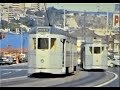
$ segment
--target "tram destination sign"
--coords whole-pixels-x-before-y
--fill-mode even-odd
[[[49,33],[49,29],[47,28],[39,28],[38,27],[37,32],[42,34]]]

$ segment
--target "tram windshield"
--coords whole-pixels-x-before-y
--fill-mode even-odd
[[[48,49],[49,47],[49,39],[47,38],[38,38],[38,49]]]
[[[55,45],[56,38],[51,38],[51,50]]]
[[[99,54],[100,52],[100,47],[94,47],[94,52],[95,54]]]
[[[89,49],[92,55],[92,47],[89,47]]]

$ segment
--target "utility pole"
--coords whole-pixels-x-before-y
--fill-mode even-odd
[[[21,55],[23,53],[22,50],[23,41],[22,34],[22,27],[21,30]]]
[[[2,49],[1,51],[2,45],[2,37],[3,39],[2,30],[0,33],[1,34],[0,45],[0,57],[2,54]],[[3,27],[2,26],[1,22],[2,20],[2,11],[0,14],[0,27]],[[3,28],[1,28],[1,29],[2,29]]]
[[[83,23],[84,21],[82,31],[83,35],[82,33],[83,37],[82,35],[84,41],[85,41],[86,35],[86,27],[85,29],[86,25],[85,26],[86,22],[86,18],[85,20],[86,16],[86,10],[84,10],[84,18]],[[85,31],[84,32],[84,30],[85,30]]]
[[[120,11],[119,14],[119,25],[118,29],[119,28],[118,33],[118,37],[119,39],[118,38],[119,43],[118,46],[119,44],[118,49],[118,55],[120,56]],[[120,3],[119,5],[119,10],[120,8]],[[120,57],[118,58],[120,59]]]
[[[109,29],[109,14],[107,10],[107,21],[106,21],[106,30],[108,32],[108,29]],[[109,43],[108,43],[108,39],[107,39],[106,43],[107,43],[107,45],[109,45]],[[110,36],[111,35],[111,31],[109,36],[112,37]],[[105,35],[106,36],[106,35]],[[108,37],[107,37],[108,38]]]
[[[65,18],[66,20],[65,13],[65,9],[63,7],[64,11],[64,32],[65,30]]]
[[[109,28],[109,12],[107,10],[107,19],[106,28],[107,32]]]
[[[66,15],[64,6],[61,6],[63,10],[64,14],[63,12],[63,25],[64,31],[66,31],[65,28],[66,21],[65,18],[66,20]]]

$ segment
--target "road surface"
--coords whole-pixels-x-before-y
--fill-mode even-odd
[[[67,76],[65,75],[60,75],[42,74],[38,74],[34,77],[27,77],[27,69],[28,71],[27,63],[21,63],[23,64],[11,65],[6,65],[0,66],[0,78],[1,78],[0,82],[0,86],[3,87],[120,87],[119,80],[119,74],[120,70],[119,67],[109,68],[105,71],[101,70],[98,70],[82,71],[79,67],[76,72]]]

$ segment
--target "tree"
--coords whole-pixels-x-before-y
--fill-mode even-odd
[[[26,14],[34,15],[34,11],[31,11],[31,9],[28,9],[26,12]]]
[[[8,28],[8,22],[4,20],[1,20],[1,25],[2,29]]]
[[[36,11],[34,14],[37,16],[42,17],[45,13],[44,12],[39,10],[40,11]]]
[[[20,28],[20,24],[19,24],[15,22],[11,23],[9,25],[10,30],[15,31],[17,29],[15,28]]]

